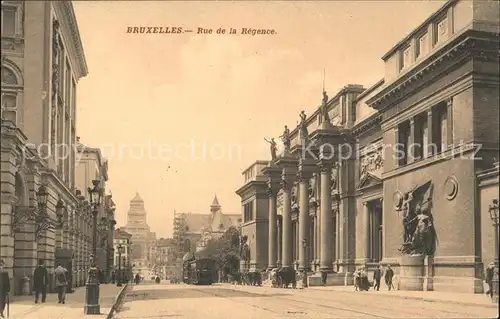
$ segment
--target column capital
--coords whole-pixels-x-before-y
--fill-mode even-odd
[[[446,104],[448,107],[452,106],[453,102],[453,97],[451,97],[446,100]]]
[[[269,197],[276,198],[279,191],[279,184],[277,185],[273,185],[269,183],[268,184],[266,191]]]
[[[364,201],[362,202],[363,206],[367,207],[366,206],[368,205],[368,201]]]
[[[320,160],[317,164],[321,173],[323,174],[327,173],[331,174],[332,170],[334,166],[334,161]]]
[[[293,186],[293,182],[288,179],[282,178],[280,182],[281,189],[285,191],[290,191]]]
[[[312,177],[313,172],[304,170],[299,170],[297,173],[297,180],[299,183],[304,182],[309,182],[309,181]]]

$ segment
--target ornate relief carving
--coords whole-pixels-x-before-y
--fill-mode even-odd
[[[368,173],[369,172],[375,171],[382,168],[383,167],[383,163],[382,150],[379,150],[374,153],[368,155],[360,159],[360,179],[364,177],[364,175]]]
[[[451,200],[450,201],[454,199],[458,193],[458,182],[455,177],[456,176],[448,176],[444,183],[444,189],[446,196],[447,200]]]
[[[4,66],[2,66],[1,75],[1,83],[4,85],[18,85],[18,81],[16,76],[14,72],[9,68]]]
[[[393,195],[393,205],[395,210],[399,210],[402,208],[403,200],[403,196],[402,192],[398,191],[396,191]]]
[[[293,186],[291,189],[291,204],[292,208],[298,205],[298,186],[295,182]]]
[[[55,116],[56,118],[57,96],[59,80],[59,23],[56,19],[53,22],[52,47],[52,89],[51,93],[52,99],[51,110],[51,142],[54,146],[56,139],[56,123]]]
[[[308,191],[309,195],[309,199],[315,199],[316,195],[317,176],[317,175],[315,172],[312,177],[309,181]]]
[[[337,165],[333,167],[331,171],[331,181],[330,188],[332,193],[334,193],[338,188],[338,180],[337,182],[338,176],[338,172],[339,166]]]

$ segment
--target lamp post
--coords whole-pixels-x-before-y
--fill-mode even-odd
[[[100,181],[98,180],[92,180],[93,187],[88,189],[90,199],[91,211],[93,219],[92,253],[91,260],[91,264],[88,272],[88,276],[86,286],[86,292],[84,309],[84,313],[88,315],[100,315],[99,292],[99,284],[97,260],[97,220],[98,210],[101,200],[102,192],[99,185]]]
[[[308,263],[307,250],[307,242],[305,238],[302,241],[304,258],[303,273],[303,288],[306,288],[307,286],[307,272],[308,268],[307,263]]]
[[[119,244],[117,248],[118,248],[118,274],[117,283],[117,287],[121,287],[122,285],[122,279],[121,262],[121,256],[123,252],[124,248],[122,244]]]
[[[492,301],[497,304],[499,300],[499,261],[498,254],[499,245],[498,241],[499,235],[499,203],[498,199],[494,199],[489,207],[489,212],[491,219],[493,223],[494,231],[494,251],[495,255],[493,275],[492,282]]]

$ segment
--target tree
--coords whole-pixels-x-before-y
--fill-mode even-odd
[[[207,244],[205,249],[197,253],[198,257],[205,258],[211,258],[216,260],[219,269],[233,269],[238,267],[239,261],[239,231],[234,227],[229,227],[226,231],[221,237],[217,238],[213,238],[209,240]]]

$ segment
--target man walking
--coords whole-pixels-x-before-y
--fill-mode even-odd
[[[391,288],[394,289],[394,287],[392,281],[394,276],[394,272],[391,267],[391,265],[388,265],[386,270],[385,273],[385,282],[390,292]]]
[[[68,281],[67,277],[68,273],[67,269],[61,266],[63,265],[59,264],[58,263],[58,267],[54,270],[54,274],[56,279],[56,287],[58,295],[58,303],[66,304],[65,303],[65,298]]]
[[[39,297],[41,293],[42,296],[41,302],[45,304],[47,291],[47,286],[49,282],[49,279],[48,272],[44,265],[44,260],[39,260],[38,265],[35,269],[33,277],[33,283],[34,287],[33,288],[35,292],[35,303],[38,303]]]
[[[8,301],[8,299],[10,291],[10,281],[8,273],[4,270],[4,261],[0,259],[0,318],[4,318],[4,310]],[[9,314],[9,312],[7,308],[7,317]]]
[[[377,267],[374,271],[373,277],[374,285],[374,290],[379,291],[380,287],[381,276],[381,272],[380,265],[377,265]]]
[[[485,282],[488,286],[488,291],[487,289],[486,293],[489,297],[493,297],[493,288],[492,290],[493,284],[493,280],[494,268],[495,264],[496,263],[492,262],[488,264],[488,265],[485,272],[486,273],[485,278]]]

